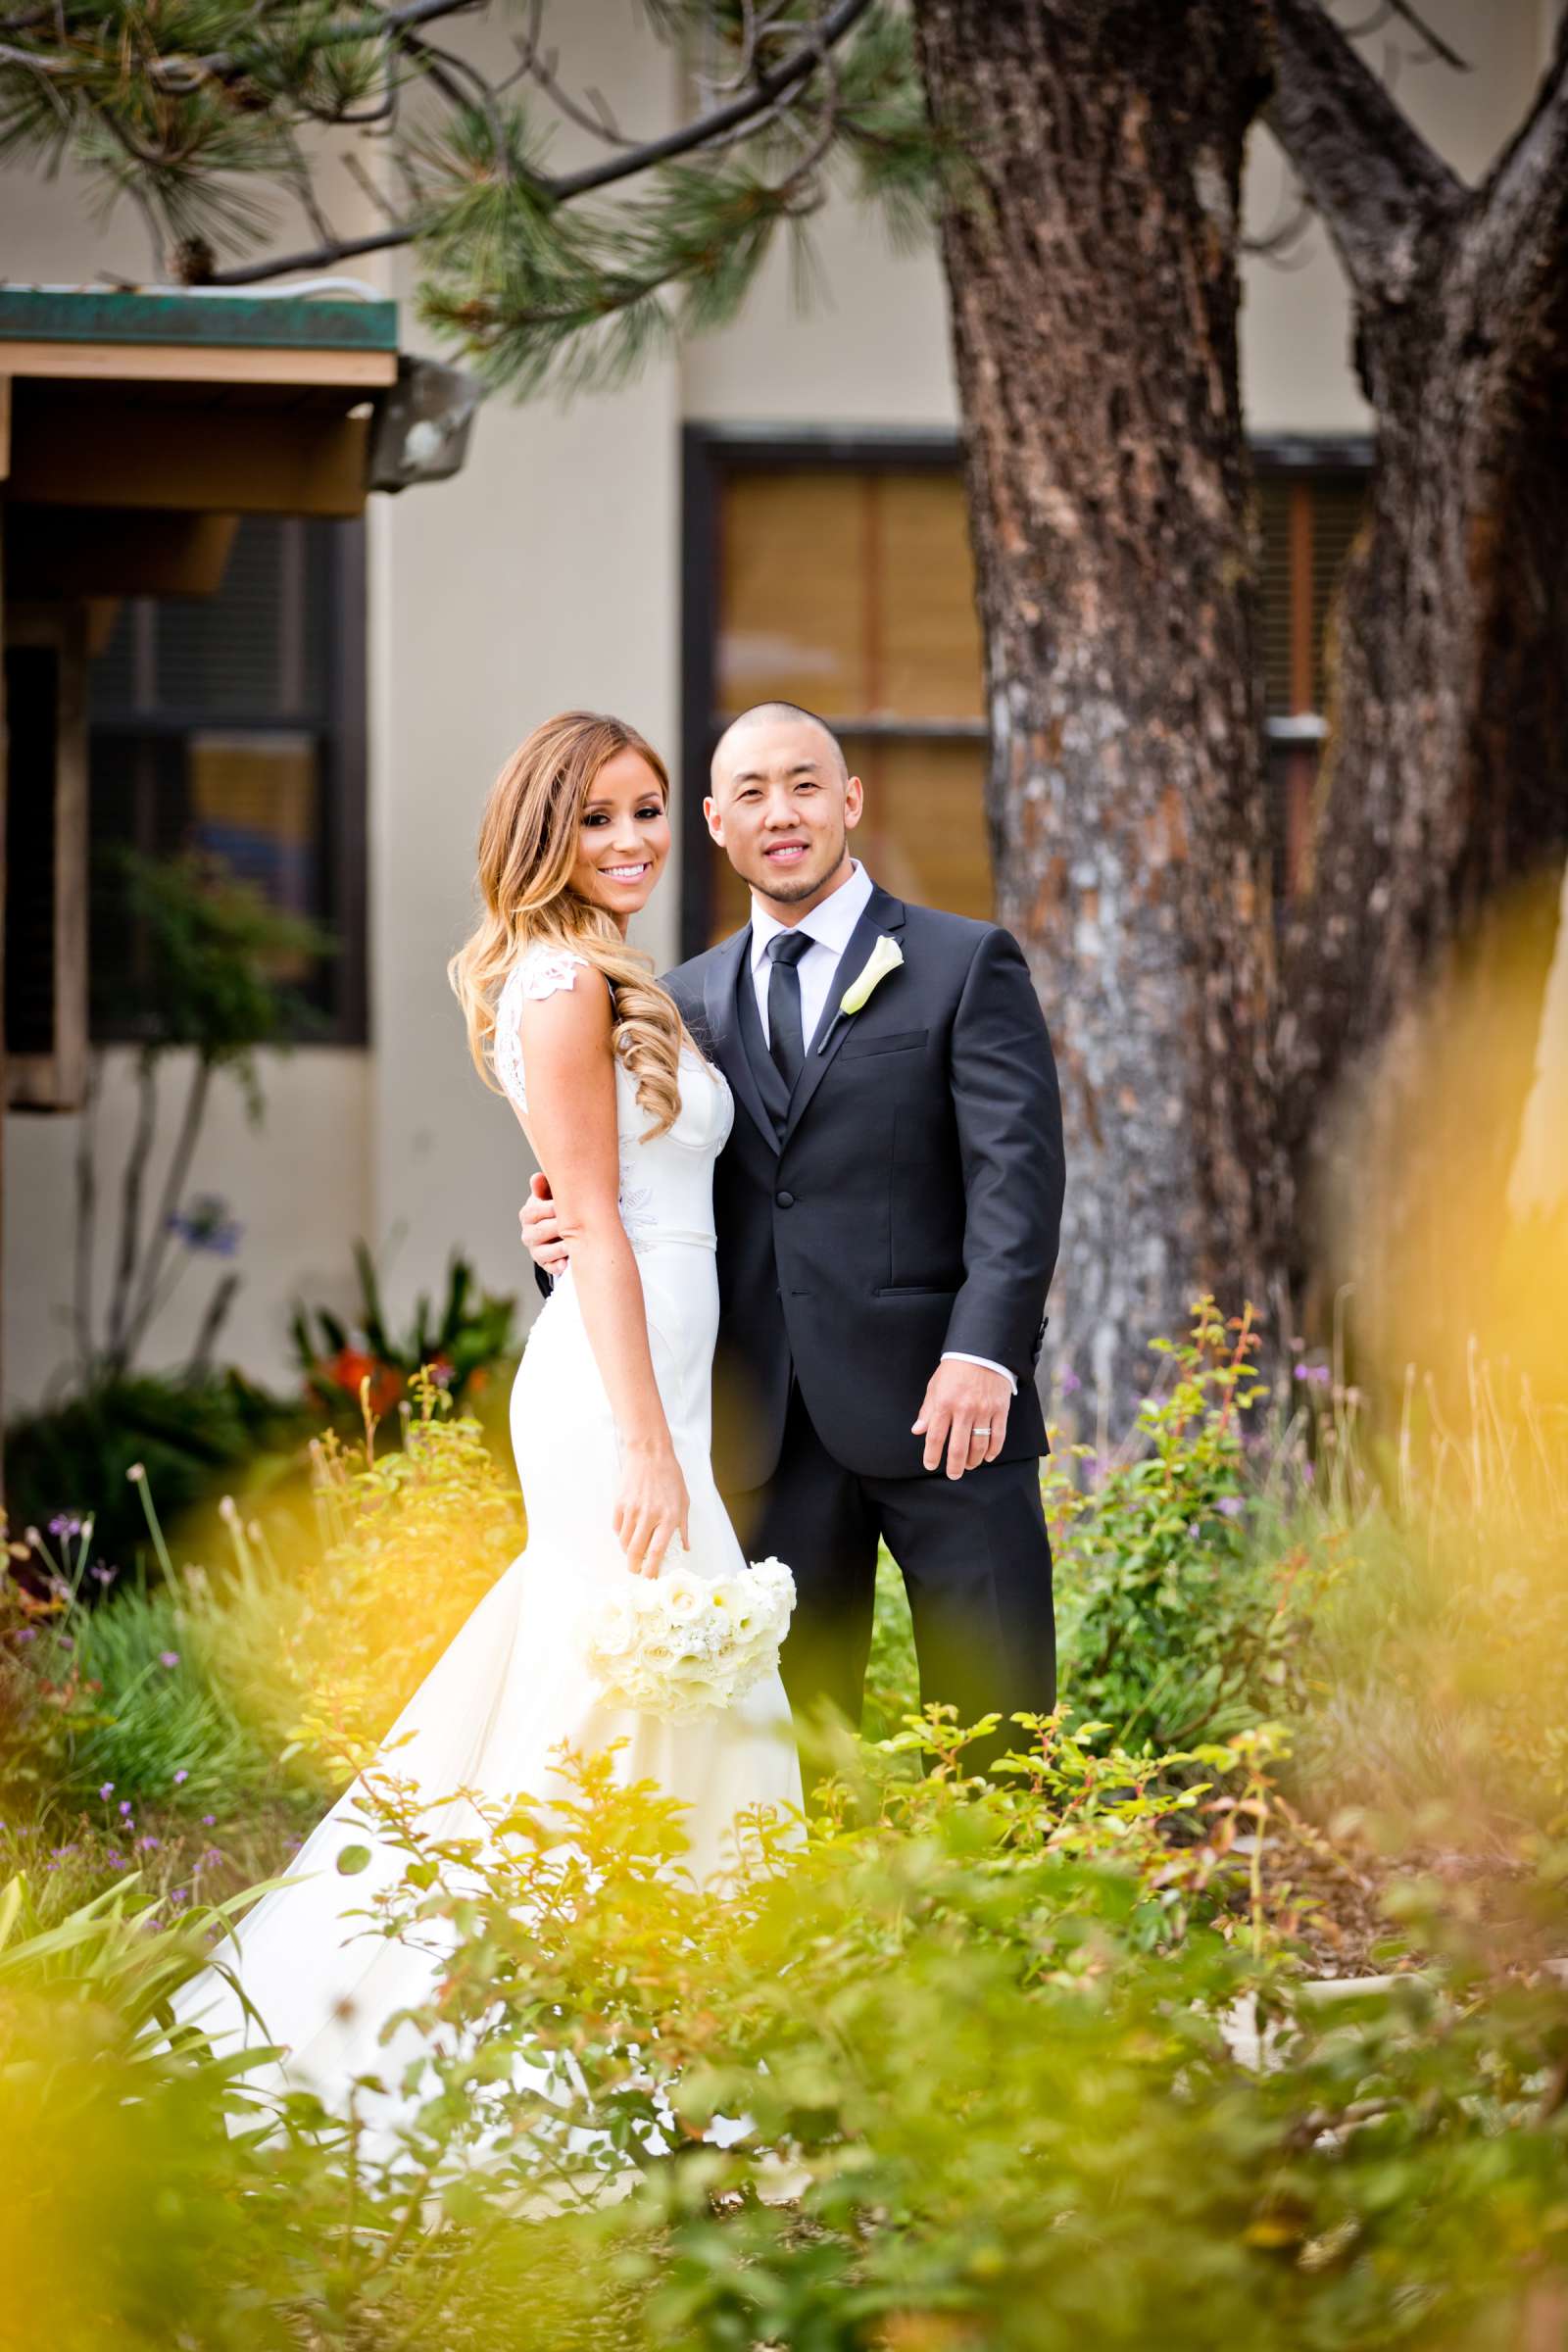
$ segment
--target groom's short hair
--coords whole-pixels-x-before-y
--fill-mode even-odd
[[[727,724],[714,749],[715,763],[719,752],[737,730],[755,721],[777,720],[805,720],[819,730],[830,746],[842,780],[847,781],[850,773],[842,747],[830,724],[816,712],[790,701],[775,698],[750,707]]]

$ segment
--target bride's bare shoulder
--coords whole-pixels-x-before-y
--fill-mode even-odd
[[[578,985],[579,974],[595,979],[595,966],[577,951],[541,941],[524,948],[505,982],[497,1007],[494,1049],[496,1073],[507,1093],[521,1110],[527,1108],[529,1094],[524,1059],[537,1087],[568,1074],[574,1058],[610,1042],[612,1004],[608,983]]]

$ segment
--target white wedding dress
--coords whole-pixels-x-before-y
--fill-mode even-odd
[[[437,1800],[466,1784],[490,1797],[563,1794],[551,1752],[562,1740],[590,1753],[624,1740],[614,1763],[617,1781],[651,1778],[687,1806],[685,1867],[699,1880],[721,1879],[736,1857],[737,1819],[766,1805],[786,1817],[803,1799],[786,1693],[775,1669],[733,1705],[674,1724],[602,1704],[578,1650],[582,1610],[629,1576],[612,1522],[620,1476],[616,1429],[567,1271],[536,1319],[512,1392],[511,1431],[528,1520],[528,1544],[473,1611],[387,1734],[386,1770]],[[409,2022],[383,2046],[378,2033],[391,2012],[427,2000],[440,1972],[440,1956],[388,1939],[350,1916],[401,1878],[407,1856],[367,1830],[357,1779],[306,1839],[281,1886],[262,1898],[220,1949],[265,2024],[263,2032],[215,1969],[205,1969],[175,1996],[175,2021],[199,2026],[220,2053],[276,2042],[288,2052],[281,2067],[258,2066],[245,2079],[270,2090],[311,2089],[339,2114],[351,2077],[371,2072],[391,2086],[421,2042]],[[649,1120],[627,1072],[616,1063],[621,1212],[641,1275],[655,1375],[690,1497],[690,1571],[706,1579],[732,1576],[746,1565],[711,1476],[710,1376],[718,1316],[711,1173],[734,1114],[726,1080],[688,1046],[681,1054],[679,1118],[668,1132],[643,1143]],[[514,968],[497,1006],[496,1072],[518,1108],[527,1106],[517,1021],[522,1001],[581,983],[604,985],[583,958],[535,947]],[[390,2152],[399,2116],[415,2107],[390,2089],[355,2101],[379,2152]],[[418,1826],[433,1837],[478,1835],[482,1825],[468,1804],[430,1804]],[[350,1844],[370,1847],[369,1866],[343,1877],[336,1858]]]

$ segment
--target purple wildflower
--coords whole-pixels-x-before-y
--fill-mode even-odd
[[[114,1793],[115,1784],[111,1781],[107,1781],[100,1786],[98,1793],[101,1799],[106,1800]]]
[[[83,1519],[78,1514],[61,1513],[51,1518],[48,1524],[50,1533],[58,1538],[67,1540],[79,1536],[83,1526]]]
[[[127,1798],[121,1801],[118,1809],[122,1817],[130,1815],[133,1809],[132,1800]]]
[[[1059,1376],[1059,1384],[1063,1394],[1069,1395],[1078,1391],[1082,1385],[1080,1378],[1070,1367],[1062,1367]]]
[[[1217,1501],[1216,1508],[1219,1513],[1228,1518],[1237,1518],[1245,1508],[1244,1498],[1236,1495],[1225,1495]]]
[[[143,1836],[136,1840],[136,1850],[143,1851],[155,1849],[160,1845],[160,1840],[156,1836],[148,1834]]]
[[[210,1813],[201,1817],[204,1826],[214,1826],[216,1822],[216,1816]]]
[[[1315,1469],[1311,1461],[1302,1463],[1301,1475],[1304,1483],[1309,1486],[1313,1485],[1315,1481]]]
[[[179,1653],[172,1649],[167,1649],[159,1653],[159,1662],[167,1669],[172,1669],[179,1665]]]
[[[36,1629],[30,1628],[24,1628],[17,1631],[16,1638],[19,1642],[32,1642],[36,1636]]]
[[[172,1776],[174,1786],[178,1787],[189,1777],[188,1768],[178,1768]]]
[[[185,1210],[172,1213],[167,1220],[169,1230],[173,1233],[191,1250],[205,1251],[227,1257],[235,1254],[244,1228],[228,1214],[228,1203],[215,1193],[194,1196]]]
[[[107,1587],[119,1573],[118,1567],[100,1562],[91,1567],[90,1574],[103,1585]]]

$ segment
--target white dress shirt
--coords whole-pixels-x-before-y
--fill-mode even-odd
[[[840,962],[870,897],[873,883],[861,864],[855,859],[849,879],[792,926],[784,924],[753,895],[750,964],[764,1043],[771,1044],[768,1010],[768,986],[772,968],[767,954],[770,941],[789,929],[808,935],[813,943],[797,964],[801,999],[803,1039],[808,1052]]]
[[[771,970],[767,950],[772,939],[789,928],[808,935],[813,943],[796,966],[800,984],[803,1039],[808,1052],[850,939],[870,899],[873,882],[857,858],[848,879],[794,925],[785,925],[753,894],[750,967],[764,1043],[769,1044],[768,986]],[[975,1362],[1006,1379],[1012,1396],[1017,1394],[1017,1381],[1004,1365],[963,1351],[948,1350],[942,1359]],[[851,972],[844,977],[845,988],[857,976]]]

